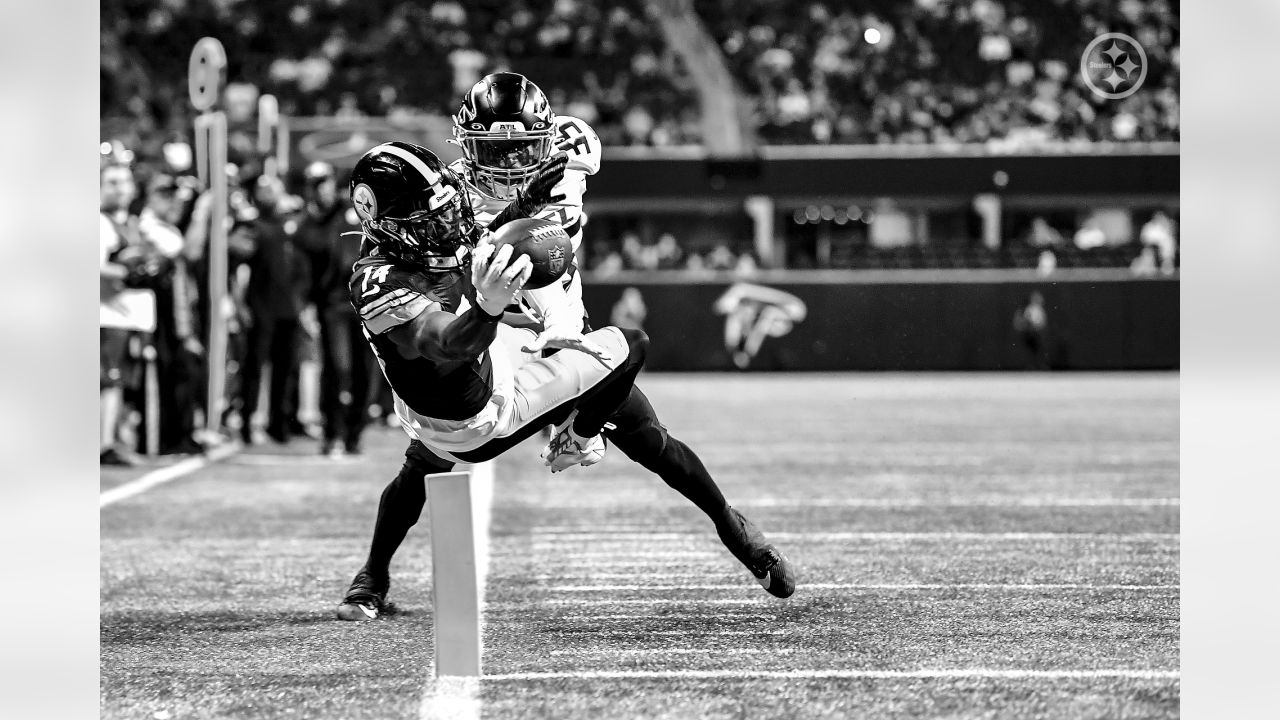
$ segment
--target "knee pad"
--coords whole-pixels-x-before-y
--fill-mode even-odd
[[[646,467],[665,451],[669,436],[666,428],[655,417],[636,418],[627,423],[625,418],[619,418],[622,422],[605,424],[604,435],[627,456]]]

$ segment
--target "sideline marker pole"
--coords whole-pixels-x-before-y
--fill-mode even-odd
[[[433,577],[433,613],[435,636],[435,676],[480,676],[481,670],[481,597],[475,516],[471,488],[471,471],[427,475],[428,504],[431,534]]]

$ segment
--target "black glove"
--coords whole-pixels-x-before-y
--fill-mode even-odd
[[[568,159],[567,153],[559,152],[543,162],[525,188],[518,193],[517,203],[524,217],[530,217],[550,204],[566,199],[563,194],[550,195],[554,188],[563,178]]]

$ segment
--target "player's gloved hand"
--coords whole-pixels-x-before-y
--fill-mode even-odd
[[[552,195],[554,189],[563,178],[569,156],[564,152],[558,152],[545,160],[525,187],[518,192],[517,202],[524,217],[531,217],[548,205],[566,199],[563,193]]]
[[[548,348],[555,348],[579,351],[591,355],[602,363],[606,363],[612,360],[612,355],[607,350],[591,339],[585,336],[581,332],[566,326],[547,328],[532,341],[521,348],[525,352],[539,352]]]
[[[532,273],[532,265],[527,255],[522,255],[511,261],[513,250],[509,244],[497,248],[484,237],[472,252],[471,265],[471,279],[476,292],[477,304],[482,312],[492,317],[501,316],[506,306],[515,300]]]

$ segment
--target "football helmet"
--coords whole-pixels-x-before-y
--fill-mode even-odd
[[[419,264],[456,267],[460,257],[458,249],[474,247],[479,235],[472,208],[460,179],[431,150],[409,143],[393,141],[376,146],[363,155],[353,169],[350,182],[351,200],[365,237],[386,254]]]
[[[454,117],[454,142],[461,146],[468,180],[487,196],[504,201],[514,200],[519,189],[532,178],[538,166],[554,152],[555,116],[545,95],[539,87],[520,74],[501,71],[484,77],[464,96],[461,107]]]

